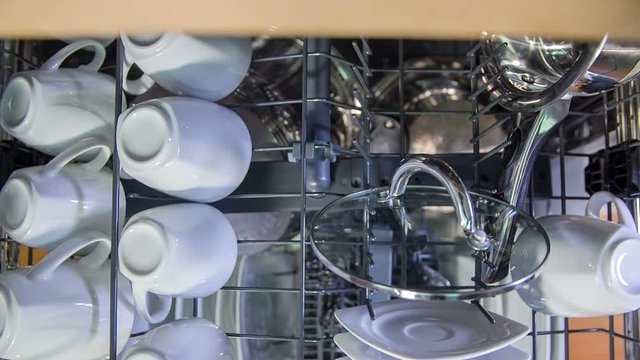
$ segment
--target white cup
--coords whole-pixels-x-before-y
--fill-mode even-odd
[[[92,40],[81,40],[68,45],[43,64],[40,69],[21,72],[13,76],[6,87],[0,105],[0,124],[6,132],[25,143],[47,154],[56,155],[83,138],[92,137],[102,138],[108,144],[112,144],[115,118],[115,80],[109,75],[97,73],[105,58],[105,48],[99,43]],[[82,48],[92,48],[96,54],[91,62],[76,69],[65,69],[59,67],[67,57]]]
[[[110,324],[110,263],[108,259],[110,252],[110,239],[99,233],[85,233],[66,240],[33,268],[13,270],[0,274],[0,349],[0,358],[32,360],[46,359],[51,360],[72,360],[103,359],[109,354]],[[119,282],[118,311],[118,349],[122,350],[129,337],[134,318],[133,301],[130,284],[122,277]],[[71,255],[90,245],[94,247],[91,253],[79,260],[68,259]]]
[[[251,161],[252,146],[248,129],[240,117],[234,112],[217,104],[198,99],[174,97],[146,101],[129,109],[121,115],[116,136],[116,142],[123,170],[130,176],[144,184],[162,192],[192,201],[211,202],[219,200],[229,195],[239,186],[247,172]]]
[[[636,231],[634,220],[624,202],[607,192],[598,192],[593,195],[587,203],[586,216],[566,215],[555,215],[542,217],[537,220],[549,237],[551,245],[550,253],[540,276],[517,291],[520,296],[532,309],[549,315],[571,317],[587,317],[619,314],[640,308],[640,236]],[[532,268],[531,264],[544,255],[544,243],[539,241],[538,232],[526,229],[518,236],[512,253],[513,273],[517,278],[519,270]],[[598,213],[602,206],[610,202],[615,206],[619,219],[619,224],[599,219]]]
[[[120,360],[231,360],[236,359],[230,342],[225,333],[214,324],[204,319],[191,318],[176,320],[158,327],[137,338],[131,340],[118,358]]]
[[[215,101],[223,98],[235,90],[242,81],[247,73],[251,61],[252,51],[250,38],[212,37],[193,36],[178,32],[153,34],[121,35],[127,61],[128,69],[134,63],[146,74],[138,79],[125,81],[124,86],[125,91],[138,95],[146,91],[156,82],[164,88],[176,94]]]
[[[230,277],[235,267],[237,256],[237,240],[232,226],[223,214],[212,206],[191,203],[162,206],[146,210],[134,215],[127,223],[123,231],[118,249],[120,270],[132,283],[136,307],[145,320],[155,324],[165,318],[169,312],[172,300],[171,296],[194,297],[203,297],[211,295],[222,287]]]
[[[104,167],[111,154],[110,148],[101,139],[89,138],[78,142],[57,156],[46,165],[26,168],[14,171],[0,191],[0,225],[13,240],[29,246],[52,250],[66,238],[77,232],[88,230],[111,234],[112,192],[112,171]],[[69,164],[72,160],[89,152],[96,152],[97,148],[99,152],[93,161],[83,164]],[[124,222],[125,208],[125,194],[120,184],[120,220]]]

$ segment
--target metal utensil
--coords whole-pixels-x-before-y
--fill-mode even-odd
[[[495,99],[499,98],[502,105],[513,111],[536,111],[556,100],[566,96],[581,96],[592,95],[634,78],[640,73],[640,46],[636,44],[624,44],[610,41],[606,35],[600,42],[588,43],[555,42],[537,37],[511,37],[501,34],[494,34],[484,39],[480,58],[484,80]]]
[[[513,206],[520,208],[524,207],[529,186],[531,174],[535,159],[548,138],[567,115],[569,111],[570,100],[559,100],[540,111],[535,118],[523,122],[510,136],[511,144],[503,153],[503,161],[506,165],[498,190],[504,200]],[[488,283],[492,283],[504,279],[509,271],[510,255],[515,239],[515,231],[510,212],[501,214],[502,224],[496,236],[497,243],[493,248],[489,257],[489,262],[495,266],[485,268],[483,280]]]

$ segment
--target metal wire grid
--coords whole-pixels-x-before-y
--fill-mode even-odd
[[[434,114],[428,111],[406,112],[401,100],[397,110],[389,109],[369,110],[367,85],[368,77],[376,73],[399,72],[398,93],[400,100],[405,99],[405,75],[414,71],[440,75],[454,72],[466,74],[470,77],[472,107],[468,112],[473,135],[474,181],[479,182],[479,165],[508,145],[508,140],[489,153],[481,154],[479,143],[484,134],[480,132],[478,118],[484,114],[488,114],[496,102],[479,109],[478,95],[487,88],[479,83],[475,48],[468,53],[470,68],[462,70],[430,70],[405,68],[405,41],[397,40],[398,58],[398,67],[394,69],[381,69],[369,68],[367,57],[371,54],[367,41],[363,39],[360,46],[354,41],[354,49],[361,63],[354,63],[345,58],[321,52],[309,52],[308,41],[304,38],[302,54],[271,57],[253,60],[257,62],[276,61],[298,58],[302,61],[302,86],[300,99],[236,105],[250,107],[296,105],[301,107],[301,145],[314,140],[307,138],[309,103],[319,102],[328,104],[332,107],[360,111],[362,115],[354,119],[362,132],[354,144],[354,149],[340,149],[339,154],[346,156],[360,155],[364,158],[363,176],[365,188],[370,185],[368,181],[373,157],[390,155],[370,155],[368,149],[368,132],[371,128],[371,114],[377,114],[397,116],[402,128],[407,129],[407,116]],[[323,359],[330,355],[332,359],[337,351],[331,341],[336,328],[324,329],[313,328],[309,322],[310,316],[317,318],[324,316],[319,309],[322,296],[329,294],[352,294],[361,290],[350,287],[326,288],[312,286],[317,274],[308,270],[310,261],[306,254],[308,241],[300,241],[299,285],[298,289],[285,289],[258,287],[226,287],[227,291],[282,292],[299,292],[299,322],[298,336],[285,337],[266,334],[228,334],[234,338],[298,342],[298,357]],[[313,57],[323,57],[346,64],[358,73],[362,93],[356,94],[361,100],[361,107],[334,101],[328,97],[308,97],[307,80],[310,75],[309,59]],[[637,82],[601,95],[602,110],[595,112],[582,112],[573,108],[570,116],[586,118],[601,117],[607,130],[614,110],[616,116],[618,142],[638,137],[638,107],[640,103],[640,87]],[[617,338],[624,339],[628,358],[637,358],[638,335],[637,330],[637,314],[625,316],[625,334],[614,331],[612,316],[608,328],[569,329],[568,319],[564,319],[564,329],[551,331],[537,331],[534,311],[532,313],[532,340],[533,358],[536,359],[536,341],[539,336],[563,335],[565,340],[565,359],[570,358],[569,334],[588,333],[609,333],[609,348],[611,360],[615,357],[613,342]],[[323,144],[316,144],[312,147],[299,146],[300,184],[300,223],[301,239],[307,239],[307,199],[318,194],[307,190],[307,163],[312,160],[310,149],[322,148]],[[574,156],[581,157],[590,155],[567,151],[565,145],[564,124],[558,130],[559,145],[557,152],[543,152],[542,156],[558,156],[560,163],[561,194],[550,198],[561,201],[562,213],[566,212],[566,201],[585,198],[566,196],[565,158]],[[122,99],[123,47],[118,41],[116,76],[117,80],[116,99]],[[117,306],[112,297],[111,341],[111,358],[115,358],[115,337]],[[508,120],[517,121],[517,115],[499,111],[491,113],[503,115],[502,119],[488,131],[504,125]],[[295,145],[254,149],[258,152],[275,151],[292,152],[296,150]],[[112,251],[112,274],[117,274],[117,251]],[[635,198],[626,200],[632,202],[636,217],[640,212],[640,202]],[[118,229],[118,207],[114,206],[114,229]],[[288,245],[297,241],[269,241],[274,245]],[[112,248],[117,248],[119,234],[113,233]],[[117,285],[117,277],[111,276],[112,295]],[[393,155],[405,156],[407,147],[403,136],[402,153]],[[605,151],[608,152],[611,145],[608,136],[605,136]],[[114,168],[118,168],[118,157],[114,152]],[[118,172],[114,170],[114,182],[119,181]],[[119,194],[116,190],[113,199],[117,204]],[[269,194],[255,194],[267,196],[288,196]],[[530,198],[536,197],[532,190]],[[17,66],[10,71],[18,71]]]

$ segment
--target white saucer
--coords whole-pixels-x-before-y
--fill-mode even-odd
[[[380,351],[397,358],[408,359],[465,359],[490,353],[507,346],[525,336],[529,332],[529,327],[496,314],[492,314],[496,322],[492,325],[475,306],[462,302],[392,300],[386,302],[374,303],[373,307],[376,319],[371,322],[366,306],[360,306],[339,310],[335,314],[338,321],[353,335],[368,345]]]
[[[339,348],[347,355],[346,359],[355,360],[395,360],[396,358],[381,352],[369,346],[358,339],[349,332],[334,335],[334,341]],[[491,353],[472,358],[471,360],[530,360],[531,356],[527,353],[520,350],[512,346],[508,346],[506,347]]]

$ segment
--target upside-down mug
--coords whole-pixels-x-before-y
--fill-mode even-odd
[[[167,194],[193,201],[210,202],[219,200],[229,195],[240,185],[248,170],[251,161],[252,147],[249,131],[243,121],[235,112],[217,104],[198,99],[177,97],[168,97],[146,101],[130,108],[120,116],[116,139],[122,167],[127,174],[144,184]]]
[[[0,274],[0,358],[28,360],[93,360],[104,359],[109,354],[110,324],[110,239],[101,233],[85,233],[66,240],[33,268],[13,270]],[[129,338],[134,318],[133,299],[129,282],[122,277],[119,282],[117,324],[118,350],[122,349]],[[88,246],[93,246],[92,252],[78,260],[68,258]]]
[[[172,321],[156,328],[137,338],[131,340],[118,359],[123,360],[234,360],[235,356],[230,342],[225,333],[216,325],[205,319],[192,318]]]
[[[640,307],[640,235],[636,232],[635,222],[625,203],[609,192],[597,192],[589,199],[586,210],[586,216],[568,215],[552,215],[536,219],[547,233],[551,243],[549,257],[540,276],[517,290],[521,298],[534,310],[553,316],[584,317],[611,315],[632,311]],[[512,255],[513,270],[514,276],[544,251],[538,242],[534,241],[530,229],[525,229],[517,238]],[[599,210],[609,202],[613,203],[618,214],[619,224],[599,219]]]
[[[209,296],[218,290],[227,282],[235,267],[238,249],[236,237],[232,226],[222,213],[209,205],[191,203],[169,205],[152,208],[136,214],[129,220],[123,230],[119,246],[119,261],[121,273],[132,282],[136,308],[144,319],[152,323],[161,322],[169,313],[173,296],[180,296],[190,298]]]
[[[78,232],[87,231],[99,231],[106,234],[111,234],[112,193],[112,171],[104,166],[111,154],[109,146],[100,139],[88,138],[76,143],[58,155],[46,165],[20,169],[13,172],[0,191],[0,225],[13,240],[29,246],[52,250],[68,237]],[[85,154],[97,151],[97,156],[88,163],[78,164],[69,162]],[[124,222],[125,208],[124,191],[120,183],[120,219]]]
[[[247,73],[251,61],[252,53],[250,38],[215,37],[194,36],[179,32],[170,32],[155,34],[122,34],[122,40],[125,50],[128,68],[134,63],[145,73],[141,78],[134,80],[126,80],[123,85],[126,92],[137,95],[141,94],[149,89],[155,83],[175,94],[215,101],[223,98],[235,90],[242,81]]]
[[[80,40],[66,46],[44,63],[39,69],[20,72],[14,75],[7,85],[0,103],[0,124],[6,132],[25,143],[47,154],[56,155],[83,138],[92,137],[102,138],[106,144],[112,144],[115,118],[115,81],[113,77],[98,72],[105,59],[105,47],[94,40]],[[93,60],[89,64],[70,69],[60,67],[65,59],[79,50],[90,47],[95,53]],[[93,154],[87,154],[84,159],[89,159]]]

